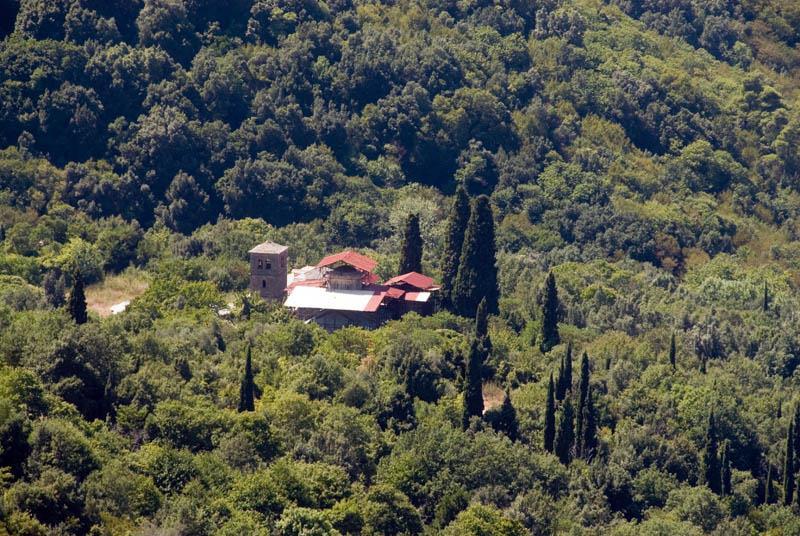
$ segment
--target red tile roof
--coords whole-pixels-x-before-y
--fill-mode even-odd
[[[402,297],[405,293],[406,292],[402,290],[394,287],[388,287],[385,294],[391,298],[396,299],[402,298]]]
[[[411,272],[397,276],[386,281],[385,284],[390,286],[404,283],[422,290],[426,290],[435,286],[435,282],[432,278],[416,272]]]
[[[317,267],[326,267],[341,262],[363,271],[370,272],[377,266],[377,262],[368,257],[351,250],[347,250],[336,254],[330,255],[322,259],[317,265]]]
[[[373,296],[366,305],[363,310],[365,312],[373,312],[377,311],[380,306],[385,298],[386,294],[385,292],[380,292],[373,295]]]

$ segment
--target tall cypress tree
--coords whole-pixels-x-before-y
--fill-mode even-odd
[[[497,422],[497,429],[502,432],[514,442],[518,437],[518,423],[516,411],[510,398],[510,394],[508,389],[506,389],[504,399],[501,406]]]
[[[482,354],[478,340],[473,338],[471,342],[467,361],[465,374],[464,405],[462,417],[462,425],[464,429],[468,428],[471,417],[477,416],[481,417],[484,409],[482,390]]]
[[[488,333],[488,312],[485,298],[481,300],[481,301],[478,307],[475,320],[475,331],[474,335],[478,342],[480,351],[482,355],[481,362],[486,363],[492,351],[492,343]]]
[[[420,231],[419,218],[418,214],[410,214],[407,218],[404,230],[399,269],[399,274],[404,274],[410,272],[422,273],[422,262],[423,244]]]
[[[721,472],[721,496],[729,496],[732,492],[732,483],[731,479],[732,473],[732,467],[729,449],[729,442],[726,440],[723,444],[720,458]]]
[[[794,471],[795,467],[794,458],[794,434],[793,423],[790,423],[787,433],[783,472],[783,497],[784,505],[790,505],[792,502],[795,484],[795,478]]]
[[[555,397],[552,371],[549,378],[549,379],[544,420],[544,449],[548,452],[554,452],[554,442],[556,430],[555,411]]]
[[[570,393],[572,389],[573,379],[572,352],[571,343],[568,347],[567,352],[565,356],[564,367],[564,393]]]
[[[576,450],[578,455],[582,457],[584,454],[583,443],[584,431],[584,416],[586,412],[587,401],[589,389],[590,372],[589,367],[589,361],[586,352],[584,352],[581,361],[581,366],[579,382],[578,403],[576,418],[576,430],[577,446]]]
[[[769,310],[769,303],[770,299],[768,286],[766,281],[764,282],[763,291],[762,308],[765,313]]]
[[[792,448],[794,457],[793,470],[795,474],[800,467],[800,463],[798,463],[798,453],[800,453],[800,404],[795,406],[792,426],[793,436],[793,443]],[[794,496],[796,504],[800,505],[800,481],[796,481],[798,486]]]
[[[669,361],[672,368],[674,371],[676,368],[676,342],[675,333],[673,332],[671,336],[670,346],[669,353]]]
[[[459,185],[451,208],[448,220],[443,262],[441,296],[446,306],[452,307],[452,295],[458,271],[460,258],[466,229],[470,215],[470,205],[469,198],[463,186]]]
[[[73,277],[73,287],[70,296],[68,307],[69,312],[76,324],[85,324],[88,320],[87,306],[86,302],[83,278],[80,271],[76,271]]]
[[[572,450],[574,442],[574,413],[571,401],[568,397],[563,404],[561,412],[555,439],[555,453],[561,462],[566,465],[570,463],[572,455]]]
[[[488,314],[496,314],[498,310],[498,294],[494,223],[492,209],[488,197],[481,194],[474,202],[465,234],[452,300],[457,313],[466,317],[473,317],[481,300],[485,298]]]
[[[564,399],[567,392],[571,389],[572,379],[572,344],[568,343],[566,354],[562,358],[558,374],[558,377],[556,385],[556,399],[560,401]]]
[[[794,409],[793,420],[793,451],[795,454],[796,459],[799,452],[800,454],[800,404],[797,404]],[[795,468],[795,472],[800,468],[796,463]]]
[[[248,345],[247,349],[244,374],[243,375],[240,386],[240,397],[238,407],[238,412],[254,411],[254,395],[255,389],[252,368],[251,347]]]
[[[597,448],[597,427],[594,407],[591,388],[589,387],[586,398],[586,402],[583,409],[583,428],[581,440],[581,456],[587,460],[591,460],[595,455]]]
[[[555,278],[551,271],[547,276],[544,300],[542,307],[542,314],[540,340],[540,350],[545,353],[549,351],[560,342],[560,336],[558,330],[558,316],[559,302],[557,288]]]
[[[721,478],[722,474],[719,459],[719,444],[715,419],[712,411],[709,415],[706,433],[704,450],[703,455],[703,466],[705,482],[711,491],[718,495],[722,492],[721,485]]]
[[[772,469],[772,464],[767,460],[767,473],[764,488],[764,493],[763,504],[771,504],[773,500],[774,496],[774,491]]]

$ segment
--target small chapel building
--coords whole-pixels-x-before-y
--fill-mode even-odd
[[[380,284],[380,279],[374,272],[377,262],[366,256],[350,250],[327,256],[314,265],[286,271],[288,247],[267,242],[251,249],[251,290],[257,291],[266,299],[285,299],[284,306],[292,310],[300,319],[318,324],[330,332],[349,325],[370,329],[377,328],[388,320],[397,319],[411,311],[425,315],[433,313],[433,296],[440,289],[432,278],[416,272],[398,275]]]

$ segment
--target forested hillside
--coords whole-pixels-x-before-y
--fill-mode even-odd
[[[0,535],[368,535],[423,534],[800,535],[800,11],[799,0],[229,0],[0,0]],[[352,247],[379,260],[379,276],[396,276],[406,218],[419,214],[425,274],[451,279],[455,222],[470,201],[495,237],[499,307],[450,304],[429,318],[411,314],[371,332],[351,327],[330,333],[248,293],[248,249],[267,239],[288,245],[291,268],[315,263],[326,254]],[[126,311],[111,315],[111,305],[132,300]]]

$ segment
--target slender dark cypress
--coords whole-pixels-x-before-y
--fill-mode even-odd
[[[558,374],[558,377],[556,385],[556,399],[560,401],[564,399],[567,392],[571,389],[572,379],[572,347],[571,343],[568,343],[566,354],[562,358]]]
[[[572,391],[573,376],[572,369],[572,349],[570,344],[568,348],[567,352],[565,356],[564,369],[564,389],[565,395]]]
[[[672,368],[674,371],[676,368],[676,342],[675,333],[673,332],[671,336],[670,346],[669,353],[669,361]]]
[[[591,460],[595,455],[597,448],[597,426],[592,394],[591,388],[589,388],[587,394],[586,403],[583,410],[583,431],[581,441],[581,454],[584,459]]]
[[[513,441],[516,441],[518,437],[518,423],[516,411],[510,398],[510,393],[508,389],[506,389],[504,399],[499,412],[498,427],[499,431],[503,432],[507,437]]]
[[[703,466],[705,481],[710,490],[718,495],[722,492],[721,478],[722,474],[718,456],[719,452],[719,444],[715,420],[713,410],[709,415],[705,441],[705,446],[703,454]]]
[[[410,214],[407,218],[404,231],[399,270],[399,274],[405,274],[409,272],[422,272],[422,262],[423,244],[420,231],[419,218],[418,214]]]
[[[486,300],[482,298],[477,310],[475,322],[475,337],[478,341],[481,358],[482,363],[486,363],[492,351],[492,343],[488,333],[488,314]],[[484,368],[484,373],[487,372]]]
[[[783,477],[783,497],[784,505],[790,505],[792,502],[795,484],[794,467],[794,448],[793,435],[794,437],[793,423],[790,423],[787,433],[787,437],[784,460]]]
[[[559,365],[555,387],[555,395],[556,399],[560,401],[563,400],[564,396],[563,388],[564,384],[564,379],[565,357],[561,356],[560,364]],[[568,351],[569,353],[569,346]]]
[[[85,324],[88,320],[87,306],[86,302],[83,277],[79,271],[75,271],[73,278],[73,287],[69,298],[68,309],[71,316],[76,324]]]
[[[547,276],[544,301],[542,308],[542,315],[540,341],[540,350],[545,353],[549,351],[560,342],[560,336],[558,330],[558,314],[559,302],[557,288],[555,278],[551,271]]]
[[[762,308],[765,313],[769,310],[769,303],[770,299],[768,285],[766,281],[764,282],[763,291],[763,295]]]
[[[555,452],[562,464],[568,465],[572,458],[572,451],[574,443],[574,413],[572,403],[568,397],[562,407],[555,440]]]
[[[481,300],[485,298],[488,314],[496,314],[498,310],[498,294],[495,235],[493,213],[488,196],[482,195],[475,199],[467,226],[452,297],[456,312],[461,316],[473,317]]]
[[[477,339],[473,339],[470,345],[469,354],[466,367],[464,397],[464,405],[462,417],[462,427],[467,430],[471,418],[475,416],[481,417],[484,409],[482,390],[482,355]]]
[[[469,198],[463,186],[459,185],[456,191],[455,198],[449,214],[443,263],[441,296],[446,306],[452,306],[452,294],[459,266],[459,262],[463,245],[464,237],[468,221],[470,217],[470,205]]]
[[[732,468],[729,449],[729,442],[725,441],[722,446],[722,453],[720,457],[721,465],[721,496],[729,496],[732,492],[732,485],[731,478]]]
[[[799,452],[800,454],[800,404],[797,404],[794,409],[793,420],[793,451],[795,454],[796,459]],[[796,472],[799,468],[796,463],[795,468]]]
[[[549,379],[546,403],[544,423],[544,449],[548,452],[554,452],[555,426],[556,428],[555,415],[555,402],[553,376],[551,371]]]
[[[774,494],[774,489],[772,471],[772,464],[767,460],[767,473],[765,483],[763,504],[771,504],[773,500]]]
[[[577,455],[582,457],[584,454],[583,450],[584,424],[585,426],[584,416],[586,409],[590,378],[589,361],[585,351],[582,356],[579,382],[578,403],[576,417],[576,421]]]
[[[248,344],[247,350],[244,375],[243,375],[240,387],[240,396],[238,408],[238,412],[254,411],[254,382],[252,369],[251,348]]]

